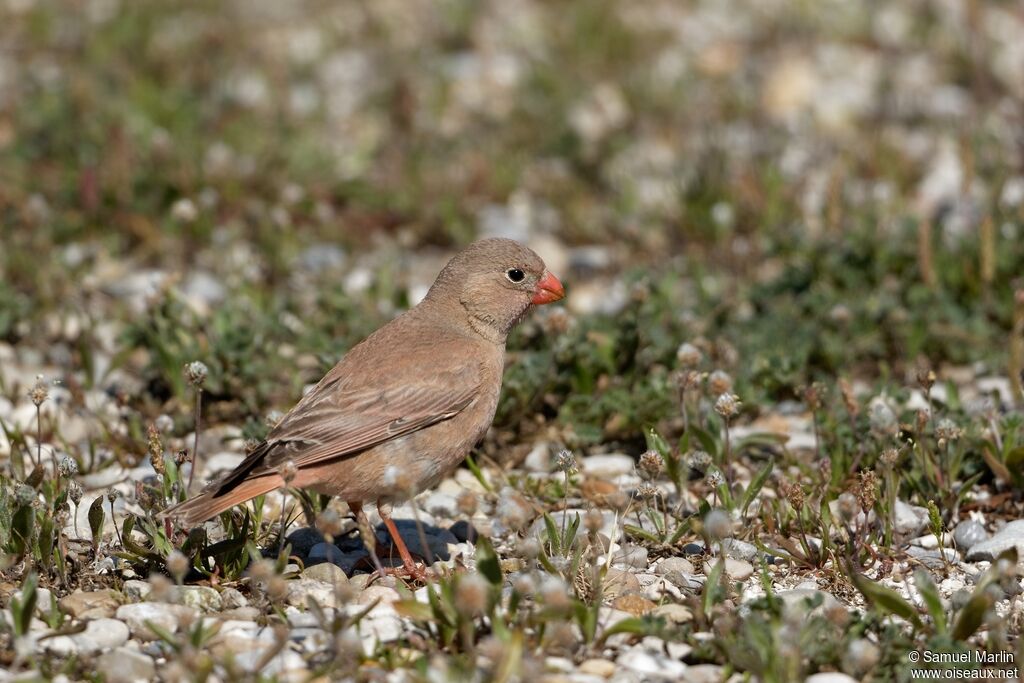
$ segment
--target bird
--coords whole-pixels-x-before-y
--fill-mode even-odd
[[[473,242],[449,260],[421,301],[359,342],[284,416],[236,468],[190,498],[165,510],[164,516],[191,528],[236,505],[288,485],[345,500],[362,529],[368,529],[363,503],[375,503],[405,569],[413,576],[422,576],[390,516],[392,506],[434,486],[453,472],[482,438],[493,421],[499,401],[507,335],[535,307],[556,302],[565,296],[564,286],[533,250],[511,239],[491,238]]]

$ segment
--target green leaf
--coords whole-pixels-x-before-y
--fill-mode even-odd
[[[669,454],[671,449],[668,444],[660,434],[652,427],[645,431],[645,436],[646,444],[648,449],[657,451],[663,458]]]
[[[641,538],[655,544],[661,544],[661,539],[641,528],[630,524],[625,524],[623,528],[625,533],[629,536],[636,538]]]
[[[14,623],[14,630],[17,635],[24,635],[28,632],[34,612],[38,594],[36,590],[39,576],[34,572],[30,572],[23,583],[20,597],[11,600],[12,616]]]
[[[46,514],[41,521],[40,526],[38,545],[40,556],[40,562],[43,567],[50,567],[52,560],[52,553],[55,541],[54,532],[54,522],[52,516]]]
[[[470,471],[483,487],[489,492],[494,492],[494,488],[485,476],[480,468],[476,463],[472,455],[466,457],[465,462]]]
[[[741,513],[745,516],[749,507],[765,484],[769,477],[773,469],[773,462],[768,462],[756,475],[744,492],[740,507]]]
[[[500,565],[499,559],[489,539],[485,536],[480,535],[476,542],[476,561],[477,571],[494,586],[499,587],[503,584],[503,576]]]
[[[94,500],[90,506],[88,513],[88,519],[92,536],[92,542],[94,550],[98,547],[102,536],[102,532],[105,519],[105,513],[103,507],[104,496],[98,495]]]
[[[916,588],[921,595],[927,609],[935,625],[935,631],[939,634],[944,634],[947,628],[945,611],[938,591],[928,571],[919,567],[914,574],[914,580]]]
[[[30,545],[33,534],[35,521],[35,512],[31,505],[23,505],[16,508],[11,522],[12,542],[12,548],[15,554],[22,556],[26,554],[31,550]]]
[[[918,614],[914,607],[904,599],[894,590],[868,579],[851,567],[848,572],[855,586],[872,606],[879,611],[886,614],[893,614],[912,622],[916,628],[920,628],[922,623]]]
[[[720,582],[724,571],[724,558],[720,557],[707,576],[701,601],[701,607],[705,618],[709,617],[716,600]]]
[[[562,554],[561,540],[561,536],[550,514],[545,512],[543,516],[547,536],[553,552],[557,554]]]
[[[435,620],[435,612],[430,605],[414,599],[396,601],[392,604],[396,612],[401,616],[423,622],[433,623]]]
[[[657,621],[648,618],[632,617],[620,620],[603,631],[600,641],[602,644],[610,637],[617,634],[631,634],[641,636],[649,635],[657,630],[659,625]]]

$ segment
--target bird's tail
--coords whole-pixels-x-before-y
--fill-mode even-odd
[[[185,527],[196,526],[217,515],[233,506],[244,502],[252,498],[269,492],[282,486],[281,476],[273,475],[243,481],[232,489],[217,496],[218,485],[212,486],[183,502],[166,509],[162,514],[165,517],[178,520]]]

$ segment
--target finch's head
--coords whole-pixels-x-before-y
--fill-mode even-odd
[[[565,296],[564,288],[558,278],[547,270],[543,261],[534,251],[512,240],[493,238],[475,242],[452,258],[442,271],[427,296],[431,299],[455,298],[465,308],[473,325],[485,325],[504,337],[532,306],[545,304],[560,300]]]

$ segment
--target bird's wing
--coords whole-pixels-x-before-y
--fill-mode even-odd
[[[422,372],[409,372],[407,367],[395,367],[376,386],[346,374],[337,366],[271,431],[266,441],[248,456],[217,488],[216,496],[227,492],[247,477],[276,473],[283,464],[291,460],[298,468],[362,451],[387,441],[451,418],[466,408],[479,395],[481,378],[476,366],[459,357],[445,367],[431,367],[426,377],[416,377]],[[398,361],[398,366],[408,366],[406,362]]]

